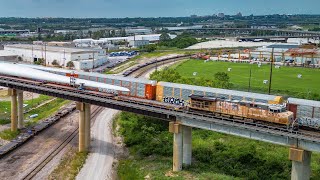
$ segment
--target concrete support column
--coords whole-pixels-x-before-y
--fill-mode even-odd
[[[311,153],[312,152],[294,148],[290,148],[289,157],[289,158],[292,162],[292,169],[291,176],[291,180],[308,180],[310,179],[311,169]]]
[[[17,111],[17,91],[14,89],[8,89],[8,93],[11,97],[11,131],[17,131],[17,120],[18,116]]]
[[[183,150],[182,134],[182,126],[179,124],[172,122],[170,122],[169,127],[169,131],[173,133],[174,133],[173,148],[173,171],[181,171],[182,169]]]
[[[18,103],[18,129],[20,129],[24,128],[24,118],[23,103],[23,91],[19,91],[21,90],[17,91]]]
[[[183,164],[186,165],[191,165],[192,153],[192,127],[184,126],[183,127]]]
[[[92,105],[88,104],[83,105],[85,106],[85,144],[86,150],[89,150],[90,146],[90,142],[91,138],[90,136],[91,130],[90,126],[92,125],[90,125],[91,119],[91,106]]]
[[[84,103],[77,103],[77,110],[79,110],[79,152],[84,152],[86,151],[85,140],[85,107]]]

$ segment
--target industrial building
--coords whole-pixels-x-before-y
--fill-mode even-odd
[[[30,30],[8,30],[0,29],[0,36],[16,36],[24,34],[29,34],[30,32]]]
[[[11,61],[13,62],[18,61],[18,56],[16,54],[9,51],[4,50],[0,50],[0,61]]]
[[[90,69],[94,67],[97,67],[107,62],[106,51],[102,49],[87,49],[75,48],[61,47],[40,45],[18,44],[14,45],[5,45],[4,50],[15,54],[22,60],[30,63],[34,63],[44,61],[47,66],[58,65],[58,66],[67,67],[68,62],[72,61],[75,69],[81,70],[85,70]]]
[[[125,29],[126,34],[129,35],[134,35],[138,34],[142,35],[151,34],[152,32],[152,30],[151,29],[143,28],[127,28],[129,29]]]
[[[149,43],[149,41],[147,40],[131,40],[133,41],[129,41],[129,46],[135,48],[136,48],[150,44]]]

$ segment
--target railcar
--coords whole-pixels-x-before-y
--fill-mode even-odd
[[[320,130],[320,102],[318,101],[307,100],[303,99],[293,98],[288,98],[288,108],[286,108],[294,113],[294,117],[298,122],[300,127],[304,128]]]
[[[297,129],[298,125],[293,116],[293,112],[287,110],[285,104],[272,104],[255,102],[251,102],[243,100],[239,101],[240,100],[233,100],[221,98],[212,97],[197,95],[190,95],[190,100],[186,108],[201,111],[205,111],[219,114],[220,115],[227,116],[231,118],[235,118],[244,120],[255,121],[260,121],[280,125],[286,126],[288,128]]]
[[[242,100],[258,103],[258,102],[263,103],[272,103],[276,104],[283,103],[283,99],[280,97],[269,95],[253,93],[231,90],[215,88],[198,86],[182,84],[171,83],[167,82],[158,82],[156,89],[156,100],[167,103],[173,103],[184,106],[188,102],[190,94],[211,97],[216,97],[228,99],[241,101]]]

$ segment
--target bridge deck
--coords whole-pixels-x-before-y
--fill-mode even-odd
[[[276,127],[259,124],[255,124],[233,119],[229,119],[225,117],[219,117],[212,114],[208,114],[183,110],[184,109],[177,109],[173,108],[169,109],[164,105],[147,103],[144,101],[140,101],[137,99],[115,98],[110,96],[103,96],[103,95],[88,91],[81,91],[74,89],[58,87],[43,86],[42,84],[33,83],[29,81],[19,80],[2,76],[0,79],[0,86],[3,86],[15,89],[38,93],[57,97],[75,101],[88,103],[104,107],[131,112],[154,117],[169,121],[174,121],[179,120],[183,125],[225,133],[262,141],[288,146],[293,146],[307,150],[320,152],[320,134],[315,132],[293,131]]]

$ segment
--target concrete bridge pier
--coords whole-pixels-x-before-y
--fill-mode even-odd
[[[18,129],[20,129],[24,128],[24,117],[23,102],[23,91],[19,90],[20,91],[17,91],[18,108]]]
[[[11,96],[11,131],[18,131],[16,130],[21,129],[24,127],[23,122],[24,118],[23,109],[23,91],[18,90],[14,89],[8,89],[8,95]]]
[[[183,143],[182,139],[183,139],[182,131],[182,127],[181,125],[176,123],[170,122],[169,127],[169,131],[173,133],[174,134],[173,145],[173,171],[181,171],[182,169],[183,150]]]
[[[17,90],[13,89],[8,89],[8,95],[11,96],[11,131],[17,131],[17,125],[18,121],[17,123],[18,118],[17,109]]]
[[[91,137],[90,136],[91,128],[90,124],[91,120],[91,105],[89,104],[85,104],[85,141],[86,149],[89,150],[90,148]]]
[[[192,128],[193,127],[183,126],[183,164],[188,166],[191,165],[192,157]]]
[[[311,151],[308,151],[294,148],[290,148],[289,157],[289,158],[292,162],[292,169],[291,176],[291,180],[308,180],[310,179],[311,169]]]
[[[192,151],[192,137],[191,132],[192,134],[192,128],[190,127],[184,126],[176,122],[170,122],[169,125],[169,131],[174,134],[173,147],[173,171],[181,171],[182,169],[182,165],[191,165]]]
[[[90,117],[91,115],[90,106],[91,108],[90,104],[82,103],[78,102],[80,103],[77,103],[77,111],[78,109],[80,113],[79,114],[79,152],[84,152],[89,150],[90,144]]]

